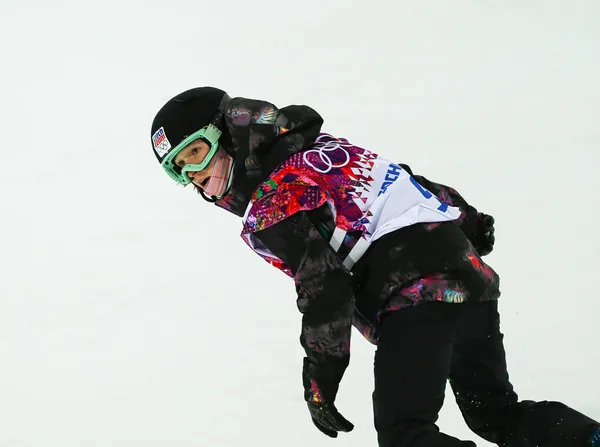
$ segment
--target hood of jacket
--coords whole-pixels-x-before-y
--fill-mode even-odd
[[[233,176],[230,191],[224,198],[217,201],[216,205],[229,211],[238,216],[243,217],[252,196],[261,182],[282,163],[293,154],[310,149],[313,145],[321,130],[323,119],[316,111],[305,105],[293,105],[279,109],[269,102],[238,97],[230,100],[222,116],[221,126],[224,133],[222,137],[222,146],[234,158]]]

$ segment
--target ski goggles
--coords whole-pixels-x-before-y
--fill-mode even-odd
[[[189,184],[191,180],[187,173],[201,171],[207,167],[215,155],[219,146],[218,141],[222,133],[218,128],[210,124],[185,138],[166,155],[161,164],[170,177],[179,183],[185,185]],[[210,150],[200,164],[187,164],[182,167],[175,163],[176,156],[187,146],[198,139],[202,139],[210,146]]]

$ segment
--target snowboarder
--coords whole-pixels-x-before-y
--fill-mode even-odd
[[[161,108],[152,123],[151,140],[155,156],[172,179],[183,185],[191,184],[204,199],[242,218],[242,238],[253,251],[294,279],[302,320],[301,343],[306,352],[302,374],[305,398],[313,424],[330,438],[354,428],[339,412],[334,404],[342,376],[349,363],[351,327],[355,327],[376,346],[373,401],[375,426],[380,447],[421,446],[475,446],[472,441],[462,441],[440,432],[435,423],[443,402],[446,383],[448,379],[469,429],[493,444],[514,447],[536,446],[553,447],[600,446],[600,423],[558,402],[520,401],[509,380],[497,305],[500,294],[498,274],[481,259],[494,249],[494,219],[469,205],[455,190],[414,174],[408,165],[398,163],[322,131],[323,118],[311,107],[294,105],[280,109],[266,101],[229,97],[223,90],[203,86],[178,94]]]

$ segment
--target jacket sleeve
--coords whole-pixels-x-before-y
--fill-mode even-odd
[[[354,308],[354,298],[350,274],[312,222],[309,214],[315,211],[301,211],[270,227],[256,233],[256,237],[275,255],[285,262],[294,276],[297,294],[297,305],[303,315],[300,341],[306,353],[303,365],[303,381],[305,400],[315,402],[334,402],[343,375],[349,363],[351,330]]]
[[[461,216],[455,221],[472,243],[477,246],[479,234],[478,231],[479,227],[478,210],[474,207],[467,203],[465,199],[453,188],[442,184],[435,183],[420,175],[415,175],[407,164],[399,164],[404,169],[422,186],[438,197],[440,201],[450,206],[458,207],[461,211]]]

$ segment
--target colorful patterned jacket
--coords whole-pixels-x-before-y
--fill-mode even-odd
[[[393,163],[375,154],[325,134],[306,134],[315,130],[289,119],[269,103],[235,99],[224,117],[234,146],[259,129],[258,145],[246,152],[245,167],[249,154],[262,154],[265,161],[280,145],[288,155],[267,173],[259,156],[254,159],[263,178],[250,195],[245,189],[246,200],[228,200],[216,205],[226,207],[236,203],[238,216],[241,205],[245,204],[243,238],[255,252],[293,278],[296,284],[298,309],[303,313],[301,342],[307,354],[304,363],[303,378],[306,400],[334,402],[341,379],[349,361],[351,326],[356,326],[366,338],[375,344],[377,321],[386,312],[424,301],[437,300],[453,302],[498,298],[498,276],[481,260],[469,238],[475,240],[477,211],[468,205],[455,191],[411,174],[409,167]],[[298,137],[297,130],[302,129],[302,138]]]

